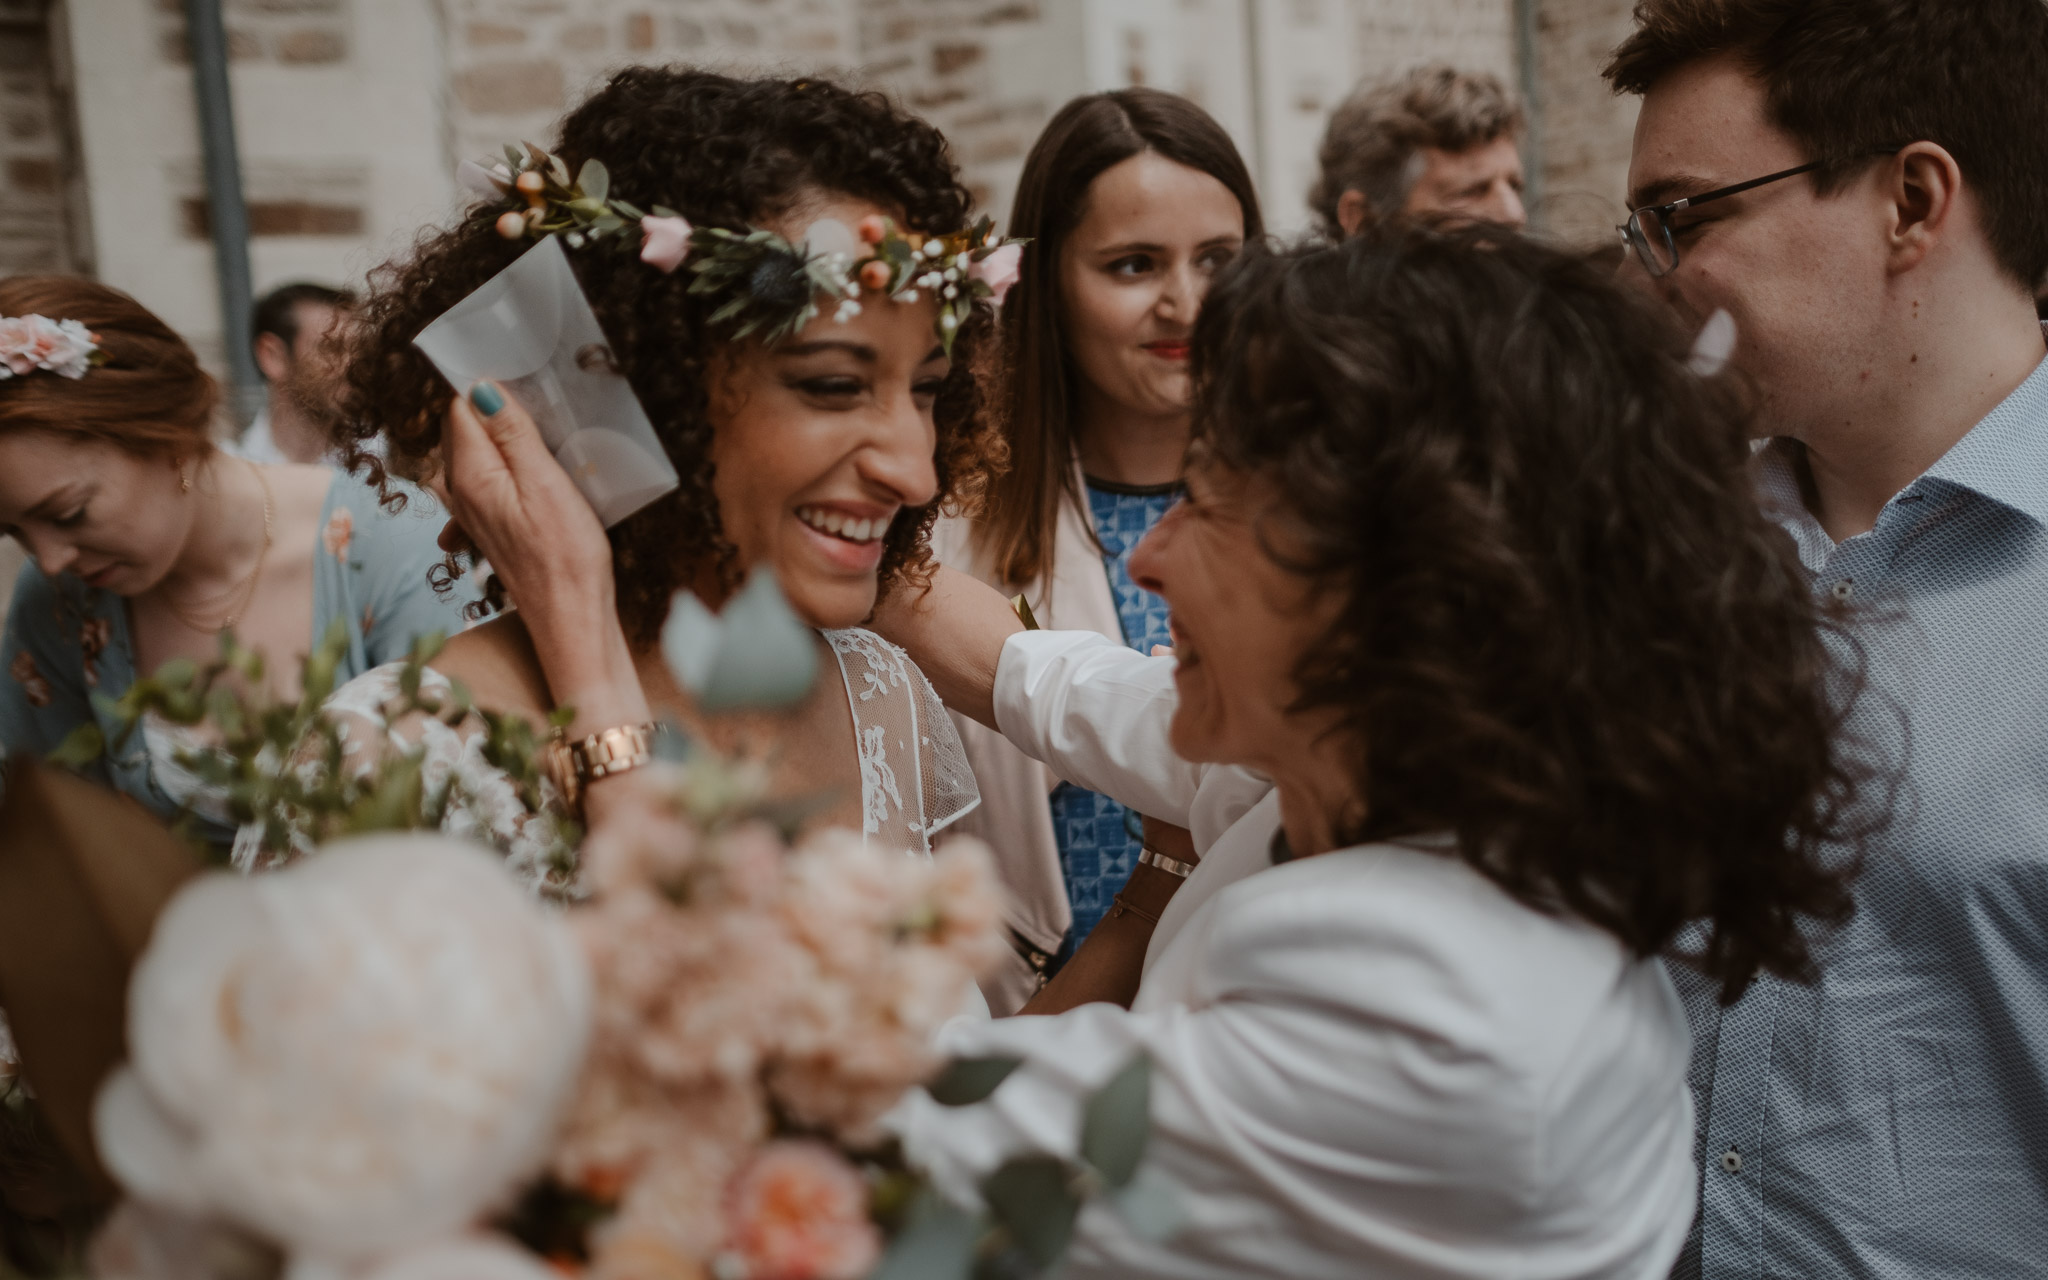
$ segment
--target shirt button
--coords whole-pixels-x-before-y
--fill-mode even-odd
[[[1742,1167],[1742,1157],[1736,1148],[1732,1147],[1721,1156],[1721,1164],[1725,1171],[1731,1174],[1738,1174]]]
[[[1853,597],[1854,593],[1853,579],[1845,578],[1832,585],[1831,592],[1836,599],[1846,601]]]

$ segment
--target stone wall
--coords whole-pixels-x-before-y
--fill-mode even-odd
[[[1625,218],[1626,177],[1637,106],[1636,99],[1614,96],[1599,75],[1611,52],[1631,30],[1632,0],[1535,0],[1536,64],[1541,109],[1538,143],[1543,169],[1542,219],[1552,233],[1580,243],[1605,243],[1614,238],[1613,227]]]
[[[71,117],[68,93],[56,48],[57,38],[43,0],[5,0],[0,3],[0,193],[0,273],[89,270],[90,258],[74,216],[78,204],[76,150],[70,137]]]

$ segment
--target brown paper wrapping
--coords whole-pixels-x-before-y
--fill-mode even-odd
[[[157,916],[181,884],[200,870],[199,862],[162,822],[130,798],[37,761],[18,757],[7,762],[5,802],[0,805],[0,1008],[6,1011],[26,1077],[69,1156],[108,1193],[113,1189],[97,1159],[89,1123],[93,1100],[106,1075],[125,1058],[126,983]]]

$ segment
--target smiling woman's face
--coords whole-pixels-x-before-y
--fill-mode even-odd
[[[1203,299],[1216,272],[1237,254],[1244,242],[1244,212],[1230,189],[1213,176],[1147,151],[1107,168],[1089,185],[1084,216],[1063,244],[1059,266],[1065,344],[1089,393],[1124,412],[1154,417],[1184,413],[1189,405],[1188,340]]]
[[[1326,713],[1305,715],[1294,710],[1300,690],[1295,674],[1309,645],[1328,628],[1335,615],[1335,602],[1319,598],[1308,579],[1277,562],[1267,548],[1286,536],[1286,509],[1273,483],[1197,459],[1187,472],[1187,496],[1167,513],[1132,553],[1132,579],[1168,601],[1175,652],[1178,705],[1170,730],[1174,752],[1191,761],[1248,765],[1275,777],[1298,771],[1305,744],[1314,742],[1334,720]]]
[[[828,305],[804,328],[771,347],[747,342],[733,346],[715,369],[711,402],[713,483],[725,535],[746,570],[768,565],[797,614],[814,627],[839,628],[857,625],[874,609],[885,534],[894,521],[936,500],[934,403],[951,365],[935,337],[936,303],[927,295],[914,302],[881,302],[870,293],[860,314],[840,324]],[[867,202],[840,197],[814,200],[770,227],[795,241],[816,220],[832,217],[851,228],[869,215],[889,212]]]
[[[17,539],[47,576],[70,573],[89,584],[129,598],[154,587],[172,568],[191,531],[195,505],[180,494],[178,466],[169,458],[146,458],[107,442],[67,436],[44,430],[19,430],[0,435],[0,531]]]

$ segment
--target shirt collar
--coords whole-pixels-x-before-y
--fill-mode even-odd
[[[1926,472],[1901,492],[1903,497],[1931,480],[1978,494],[2048,527],[2048,359],[2044,359],[2027,379],[1964,436]],[[1795,446],[1788,440],[1775,439],[1759,443],[1756,458],[1756,487],[1768,514],[1791,534],[1808,569],[1819,571],[1835,544],[1805,504],[1795,463]]]
[[[1809,571],[1818,573],[1824,566],[1835,544],[1806,505],[1801,489],[1796,462],[1798,446],[1795,441],[1779,438],[1759,442],[1755,452],[1756,490],[1766,515],[1791,535],[1802,562]]]
[[[1936,480],[1980,494],[2048,527],[2048,359],[2044,359],[2029,377],[1958,442],[1923,475],[1923,480]]]

